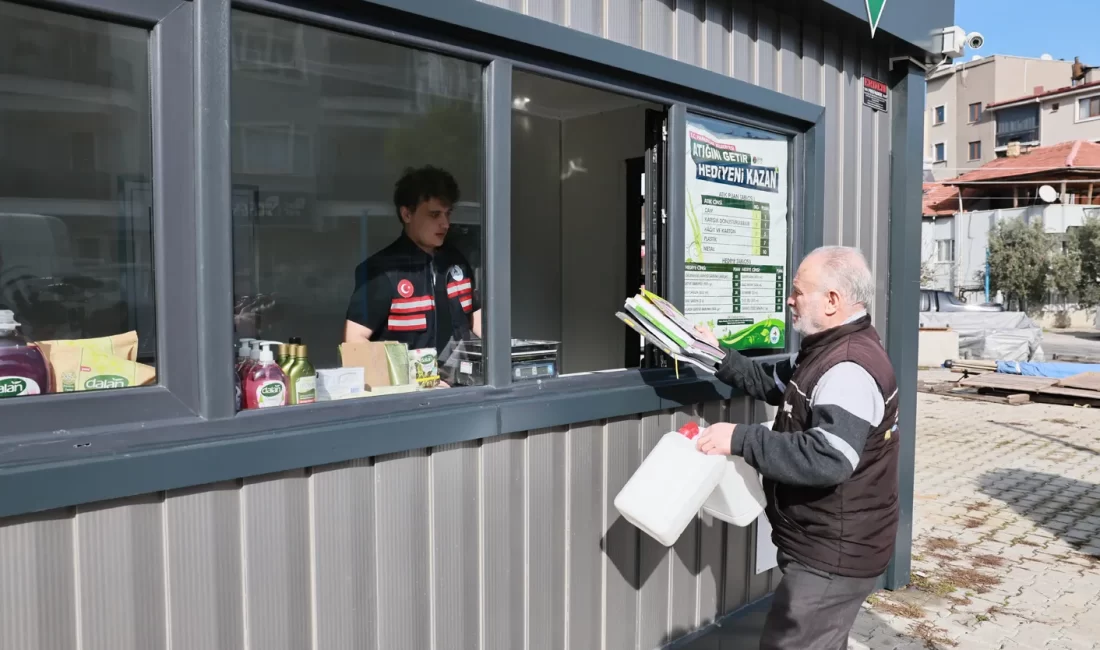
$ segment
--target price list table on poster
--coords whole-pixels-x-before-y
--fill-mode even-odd
[[[694,264],[688,266],[685,272],[685,311],[694,315],[767,314],[784,312],[785,290],[783,267],[777,266],[724,265],[716,264],[698,265]]]
[[[733,313],[780,313],[784,312],[785,290],[783,268],[772,266],[736,266],[733,275]]]
[[[700,223],[703,256],[708,262],[712,260],[728,262],[737,257],[754,256],[768,256],[770,252],[770,238],[771,226],[768,205],[745,200],[703,195],[702,200],[702,212]]]

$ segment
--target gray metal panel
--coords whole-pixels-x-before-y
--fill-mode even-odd
[[[670,579],[671,551],[648,535],[640,534],[638,616],[638,642],[640,648],[656,648],[667,642],[669,631]],[[661,437],[671,429],[672,421],[668,413],[651,413],[642,418],[640,440],[642,445],[640,458],[644,458],[650,453]]]
[[[482,570],[484,587],[483,608],[484,650],[511,650],[525,646],[525,613],[526,557],[527,541],[525,532],[527,513],[526,502],[528,490],[527,471],[527,435],[521,434],[485,440],[481,448],[482,530],[483,559]]]
[[[167,647],[166,642],[162,505],[159,495],[149,495],[129,499],[102,503],[78,508],[75,520],[75,538],[79,637],[77,646],[83,650],[155,650]]]
[[[674,49],[675,40],[673,3],[668,0],[640,0],[643,8],[643,48],[647,51],[674,59],[676,53]]]
[[[755,573],[754,555],[755,525],[748,527],[727,526],[725,553],[725,578],[723,607],[726,613],[733,611],[749,602],[749,587],[752,577]],[[736,423],[749,423],[754,421],[752,401],[746,398],[730,400],[727,405],[728,421]]]
[[[860,167],[859,163],[860,115],[862,108],[859,73],[860,61],[860,47],[849,39],[841,42],[843,72],[841,76],[841,100],[837,109],[841,116],[841,159],[836,162],[842,196],[840,218],[842,223],[839,243],[846,246],[858,246],[857,224],[858,220],[858,199]]]
[[[773,90],[781,90],[778,86],[779,48],[780,40],[778,16],[774,10],[765,5],[757,5],[757,78],[756,83],[761,86]]]
[[[895,71],[891,80],[892,108],[892,149],[890,181],[890,209],[889,308],[886,333],[887,347],[897,377],[899,418],[899,527],[893,560],[887,573],[886,586],[892,590],[909,583],[911,563],[915,458],[918,313],[920,250],[914,244],[920,238],[920,213],[922,190],[921,171],[923,167],[923,116],[926,81],[918,68],[910,65]]]
[[[779,66],[781,85],[780,90],[786,94],[796,97],[802,98],[806,97],[803,85],[803,63],[802,36],[801,32],[802,26],[798,19],[788,14],[780,14],[780,62]]]
[[[389,650],[423,650],[431,647],[431,626],[424,613],[431,611],[430,578],[431,542],[429,520],[429,462],[424,449],[378,458],[375,464],[375,533],[376,537],[378,648]]]
[[[432,598],[433,650],[463,650],[480,647],[479,612],[481,603],[474,595],[480,592],[481,556],[479,545],[479,450],[480,444],[476,441],[432,449],[430,460],[431,472],[430,505],[432,560]],[[496,562],[494,557],[486,557],[485,562]]]
[[[597,36],[604,36],[604,21],[603,4],[601,0],[569,0],[570,4],[566,15],[569,21],[568,27]]]
[[[313,469],[311,478],[312,550],[314,633],[316,650],[372,650],[377,648],[377,620],[374,615],[378,601],[375,538],[375,477],[373,465],[368,459]]]
[[[695,516],[671,549],[669,618],[671,627],[669,641],[676,639],[698,627],[698,595],[696,575],[698,574],[698,545],[700,522]],[[678,409],[672,413],[671,429],[677,429],[690,421],[698,421],[698,410],[695,406]]]
[[[733,74],[734,78],[751,83],[755,83],[757,78],[756,53],[756,29],[753,4],[749,2],[735,2],[733,6]]]
[[[567,575],[566,579],[567,625],[567,648],[598,648],[601,642],[602,556],[600,544],[604,531],[603,519],[604,495],[603,483],[604,467],[604,431],[602,425],[572,426],[567,436],[568,441],[567,470],[564,484],[567,495],[566,528]]]
[[[244,561],[245,617],[245,639],[247,648],[270,650],[299,650],[312,644],[310,512],[309,480],[303,470],[246,480],[241,490],[242,544]]]
[[[674,22],[676,28],[676,56],[677,60],[694,65],[705,67],[704,40],[704,30],[706,18],[706,0],[676,0]]]
[[[227,360],[234,358],[232,323],[233,313],[233,221],[225,216],[232,201],[230,132],[230,0],[197,0],[194,5],[196,67],[194,80],[196,113],[195,170],[196,209],[193,218],[197,244],[196,281],[197,296],[196,331],[201,415],[209,419],[232,417],[235,411],[234,398],[233,366]]]
[[[164,501],[164,517],[170,629],[170,647],[174,650],[238,650],[244,642],[240,491],[237,482],[233,482],[169,492]]]
[[[643,43],[642,26],[643,5],[639,0],[606,0],[608,21],[607,28],[607,38],[614,41],[634,47],[641,48]]]
[[[559,650],[565,647],[566,559],[566,452],[567,436],[563,428],[530,433],[528,440],[528,458],[526,527],[528,531],[526,599],[527,647],[531,650]]]
[[[604,530],[602,539],[605,604],[602,616],[604,622],[603,647],[608,650],[635,649],[637,641],[637,629],[633,623],[637,620],[638,551],[641,533],[618,514],[613,504],[615,497],[641,463],[640,431],[641,417],[631,417],[609,421],[605,427],[604,441],[606,490],[603,501]]]
[[[890,114],[884,115],[880,114],[876,125],[877,155],[874,184],[875,192],[875,219],[876,233],[872,266],[873,275],[876,279],[876,290],[874,311],[874,323],[880,334],[886,336],[890,289],[889,281],[891,249],[890,251],[890,196],[892,123]],[[877,80],[887,80],[889,76],[887,68],[888,64],[879,62]]]
[[[512,290],[511,258],[510,251],[512,240],[511,230],[512,106],[512,66],[508,62],[492,61],[484,73],[487,134],[485,143],[487,211],[484,241],[486,267],[494,271],[487,276],[485,283],[483,324],[487,358],[486,382],[492,386],[505,387],[511,384],[511,326],[510,301]]]
[[[823,48],[823,74],[824,102],[826,109],[826,150],[825,157],[834,173],[830,182],[825,183],[825,202],[823,240],[824,245],[836,245],[841,243],[841,228],[843,216],[842,202],[843,198],[841,183],[844,164],[842,159],[843,115],[840,103],[842,97],[841,88],[843,81],[841,51],[841,41],[835,33],[826,31],[824,35]]]
[[[706,3],[706,13],[704,29],[705,46],[704,57],[704,64],[707,69],[725,75],[730,75],[732,71],[732,23],[733,17],[732,4],[728,2],[711,0]]]
[[[856,105],[859,113],[858,134],[860,151],[859,156],[859,178],[857,194],[858,209],[857,238],[853,245],[858,246],[870,263],[874,259],[875,247],[875,227],[878,217],[875,208],[876,186],[874,185],[878,150],[876,139],[878,118],[880,114],[863,105],[861,98]],[[865,48],[860,52],[861,56],[860,69],[862,74],[872,76],[875,69],[872,51]],[[857,92],[862,93],[862,79],[858,79],[858,87]]]
[[[756,551],[757,529],[760,521],[756,521],[749,529],[749,546],[752,551],[749,555],[748,578],[748,602],[752,602],[764,597],[770,592],[770,583],[769,572],[757,573],[755,565]]]
[[[527,13],[531,16],[559,24],[564,24],[566,19],[566,7],[568,0],[527,0]]]
[[[78,647],[76,618],[73,519],[70,510],[10,519],[0,523],[0,648],[47,650],[69,650]]]
[[[700,513],[699,540],[699,570],[697,582],[699,625],[707,625],[713,622],[723,614],[722,599],[725,566],[724,557],[725,534],[726,524],[704,513]],[[727,404],[720,402],[712,402],[705,405],[702,410],[701,426],[729,421]]]
[[[823,39],[823,32],[819,25],[805,24],[801,26],[802,32],[802,73],[803,85],[802,98],[808,101],[819,104],[824,104],[822,83],[824,62]]]

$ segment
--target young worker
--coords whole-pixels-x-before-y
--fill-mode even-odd
[[[345,342],[394,341],[406,343],[410,349],[435,348],[441,356],[449,342],[481,335],[481,312],[472,270],[462,255],[445,241],[450,226],[452,210],[459,197],[459,189],[452,175],[441,169],[429,166],[407,171],[395,185],[394,203],[404,231],[397,240],[359,265],[355,272],[355,289],[347,309],[344,338]]]

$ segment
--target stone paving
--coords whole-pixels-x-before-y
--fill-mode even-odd
[[[1036,404],[1013,406],[919,394],[915,503],[913,585],[903,591],[875,593],[865,604],[851,634],[849,650],[906,650],[923,648],[998,649],[1040,648],[1058,650],[1100,648],[1100,410]]]

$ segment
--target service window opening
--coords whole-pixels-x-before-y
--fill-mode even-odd
[[[647,150],[647,113],[650,122],[666,108],[631,97],[519,71],[513,76],[512,191],[512,331],[515,341],[546,341],[559,343],[557,375],[638,367],[642,357],[640,338],[615,317],[626,298],[637,293],[644,275],[643,255],[650,255],[652,242],[645,242],[643,180]],[[514,378],[528,370],[514,367]],[[523,365],[514,352],[514,366]]]

